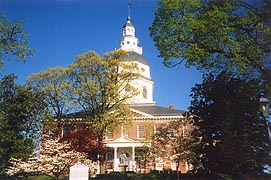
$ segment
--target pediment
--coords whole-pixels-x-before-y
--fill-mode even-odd
[[[113,141],[111,142],[118,143],[123,143],[136,142],[134,140],[123,136],[124,137],[121,137],[117,139],[116,139]]]

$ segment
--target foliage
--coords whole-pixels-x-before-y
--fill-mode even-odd
[[[107,128],[113,129],[119,126],[120,122],[131,120],[132,114],[126,103],[130,100],[129,99],[137,94],[137,89],[130,83],[139,77],[137,65],[131,62],[126,63],[128,54],[125,52],[120,50],[116,50],[105,54],[101,57],[93,51],[90,51],[84,54],[78,56],[76,60],[67,68],[70,76],[69,82],[71,83],[70,93],[76,103],[78,103],[82,109],[87,122],[88,122],[90,127],[98,137],[98,143],[102,142],[104,134]]]
[[[264,166],[270,162],[268,155],[268,141],[267,128],[264,119],[259,110],[259,84],[257,79],[253,79],[248,81],[238,78],[228,78],[232,75],[223,72],[217,76],[211,75],[205,76],[202,84],[198,84],[192,88],[192,94],[193,100],[190,109],[191,113],[195,115],[194,119],[197,126],[199,126],[199,133],[198,135],[201,139],[200,147],[196,153],[203,165],[205,173],[208,173],[240,179],[247,175],[256,178],[263,175]]]
[[[37,136],[40,129],[40,121],[42,117],[46,110],[46,106],[43,101],[44,96],[40,93],[35,93],[23,86],[15,84],[14,81],[16,77],[13,75],[6,75],[0,82],[0,140],[1,144],[0,149],[0,175],[3,175],[4,171],[8,164],[8,160],[12,157],[17,158],[27,158],[33,151],[35,147],[35,140],[38,140]]]
[[[197,0],[193,1],[189,0],[178,0],[174,1],[166,0],[160,0],[157,7],[153,24],[150,28],[151,36],[154,40],[155,44],[160,52],[160,56],[164,58],[164,64],[169,67],[176,66],[184,61],[187,67],[195,66],[201,70],[213,71],[212,73],[224,71],[233,72],[240,75],[247,73],[250,68],[255,69],[262,74],[267,83],[271,82],[270,58],[271,46],[271,28],[270,24],[271,6],[270,1],[266,0],[251,1],[249,0],[241,0],[221,1]]]
[[[79,128],[81,129],[71,131],[70,133],[62,138],[63,141],[67,141],[71,143],[71,148],[76,151],[81,152],[85,152],[88,156],[88,158],[94,161],[98,160],[97,159],[98,152],[101,154],[103,154],[110,149],[103,144],[98,144],[97,139],[97,135],[91,130],[85,127],[86,128],[82,127],[84,128]]]
[[[66,68],[59,67],[51,68],[35,74],[28,78],[28,86],[32,88],[34,91],[43,92],[46,96],[46,101],[51,109],[58,122],[58,131],[63,127],[63,119],[76,118],[80,117],[97,136],[98,142],[98,151],[103,150],[102,140],[107,129],[115,129],[122,123],[129,123],[132,119],[132,114],[128,105],[129,100],[138,93],[137,89],[132,85],[135,79],[139,78],[138,68],[136,64],[131,61],[127,63],[128,54],[125,51],[117,50],[105,54],[101,57],[93,51],[90,51],[84,54],[79,55],[75,61]],[[50,127],[55,123],[44,121],[44,127]],[[72,108],[73,112],[68,113]],[[79,112],[74,113],[77,109]],[[57,132],[60,136],[60,131]]]
[[[162,157],[163,159],[167,159],[171,161],[175,161],[176,163],[176,169],[179,169],[179,163],[182,162],[186,162],[189,164],[196,164],[196,158],[195,160],[196,155],[194,150],[197,146],[199,143],[199,139],[195,137],[195,136],[191,133],[196,132],[197,127],[195,126],[193,121],[192,116],[186,115],[184,117],[178,120],[172,121],[169,122],[169,123],[158,128],[157,129],[154,135],[155,136],[156,148],[157,146],[159,150],[158,152],[158,156]],[[177,173],[177,179],[179,176],[178,175]]]
[[[45,101],[48,105],[50,108],[51,114],[57,121],[57,130],[56,135],[60,135],[61,130],[62,126],[62,120],[64,115],[70,112],[72,108],[75,108],[75,105],[71,103],[71,100],[67,97],[69,97],[67,89],[69,85],[67,82],[67,79],[66,68],[64,68],[59,66],[52,68],[51,68],[34,74],[27,78],[27,86],[31,88],[33,91],[38,92],[43,92],[45,95]],[[48,122],[50,125],[50,130],[53,131],[52,127],[52,123]],[[48,120],[52,119],[49,117],[47,117]],[[46,128],[46,124],[44,127]]]
[[[51,177],[57,180],[60,176],[68,173],[68,168],[78,162],[82,162],[91,168],[95,168],[95,165],[89,160],[87,158],[86,154],[81,152],[77,152],[71,148],[70,144],[65,142],[61,142],[57,139],[52,139],[45,137],[39,149],[37,157],[34,156],[25,161],[18,159],[11,159],[10,161],[12,165],[8,169],[6,173],[13,176],[17,176],[21,174],[25,175],[26,174],[35,174],[46,175]]]
[[[8,60],[11,61],[14,56],[18,59],[20,59],[24,61],[26,61],[26,57],[28,56],[32,57],[33,55],[33,49],[29,47],[29,43],[26,38],[27,37],[27,33],[23,28],[23,21],[18,21],[20,22],[13,23],[2,14],[0,12],[0,70],[3,66],[4,60]]]

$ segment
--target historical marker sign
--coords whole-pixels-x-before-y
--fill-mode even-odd
[[[69,179],[72,180],[88,180],[89,178],[89,167],[79,162],[80,163],[75,164],[75,165],[70,167],[70,174]]]

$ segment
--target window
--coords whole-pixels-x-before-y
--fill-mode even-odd
[[[147,99],[147,87],[145,86],[143,86],[143,98]]]
[[[70,127],[66,126],[63,128],[63,137],[65,137],[69,135],[71,131]],[[50,132],[49,132],[52,137],[56,137],[54,135],[56,132],[50,130]]]
[[[155,124],[154,129],[155,132],[159,132],[162,128],[162,124]]]
[[[190,135],[190,129],[188,125],[186,125],[182,127],[183,132],[181,133],[183,133],[183,137],[186,138],[188,138]]]
[[[145,138],[145,129],[144,125],[139,125],[138,128],[138,138]]]
[[[108,170],[109,169],[113,169],[113,160],[112,162],[113,158],[113,153],[109,152],[108,153],[107,152],[105,156],[106,162],[106,169]]]
[[[127,137],[128,139],[129,135],[129,130],[127,126],[122,126],[122,135],[123,137]]]
[[[113,160],[113,154],[111,152],[107,152],[109,153],[106,153],[106,160]]]
[[[106,139],[113,139],[113,131],[110,127],[110,129],[107,129],[106,134]]]

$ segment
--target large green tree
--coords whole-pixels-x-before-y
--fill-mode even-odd
[[[26,38],[28,35],[26,31],[24,30],[23,25],[23,21],[19,21],[15,23],[13,23],[7,18],[2,14],[0,12],[0,69],[3,68],[4,61],[6,60],[10,61],[15,58],[25,61],[27,56],[33,57],[33,49],[29,47],[29,43],[27,39]]]
[[[34,152],[35,144],[38,139],[37,133],[40,129],[40,120],[42,116],[46,109],[43,98],[43,94],[39,93],[34,93],[30,90],[24,86],[18,85],[14,83],[15,77],[14,75],[9,75],[4,77],[0,82],[0,176],[4,174],[4,170],[8,165],[8,161],[11,157],[24,159]]]
[[[137,89],[132,84],[133,81],[139,77],[137,65],[131,62],[127,63],[128,54],[125,51],[117,50],[105,54],[101,57],[93,51],[90,51],[80,55],[77,58],[68,68],[70,88],[70,94],[73,100],[80,105],[84,116],[86,117],[91,129],[97,134],[100,143],[107,128],[112,128],[117,127],[120,123],[121,119],[129,118],[131,114],[127,104],[130,99],[138,93]]]
[[[247,0],[176,0],[160,0],[156,9],[154,22],[150,28],[150,32],[155,44],[160,52],[160,56],[164,58],[164,64],[169,67],[175,66],[184,62],[187,67],[195,66],[199,69],[215,72],[220,72],[224,70],[230,71],[240,75],[246,74],[251,68],[263,77],[270,88],[271,76],[270,62],[271,42],[271,28],[270,24],[271,10],[271,3],[267,0],[259,0],[255,1]]]
[[[211,75],[205,76],[202,84],[198,84],[192,88],[192,96],[193,100],[190,109],[191,113],[195,115],[195,123],[199,128],[199,137],[202,138],[199,150],[196,152],[203,166],[205,172],[217,175],[226,176],[236,179],[244,178],[247,175],[259,179],[263,176],[264,165],[270,164],[268,140],[268,136],[266,122],[259,109],[260,88],[258,84],[258,80],[254,79],[249,81],[238,78],[228,78],[232,75],[223,72],[217,76]]]
[[[117,50],[104,54],[102,58],[92,50],[78,56],[76,60],[69,66],[67,72],[69,73],[70,93],[71,97],[81,108],[81,116],[86,118],[82,118],[87,122],[89,127],[97,136],[98,140],[98,145],[102,143],[106,130],[111,129],[115,129],[122,123],[129,123],[132,119],[132,114],[128,105],[130,99],[138,94],[138,89],[135,87],[133,82],[139,77],[139,71],[137,64],[127,59],[128,53],[121,50]]]
[[[45,101],[50,109],[50,116],[55,119],[57,120],[57,126],[55,130],[55,134],[57,135],[61,135],[61,131],[63,123],[63,116],[70,112],[71,110],[75,111],[76,109],[74,105],[69,98],[68,91],[67,91],[69,84],[67,81],[67,77],[66,68],[58,66],[56,67],[47,69],[43,71],[34,74],[27,78],[27,86],[31,88],[34,92],[41,92],[45,94]],[[49,117],[48,118],[48,122],[50,125],[50,130],[52,133],[55,129],[51,126],[53,125],[49,119],[53,120]],[[46,130],[46,124],[44,127],[45,127]],[[44,123],[46,123],[45,120]]]

